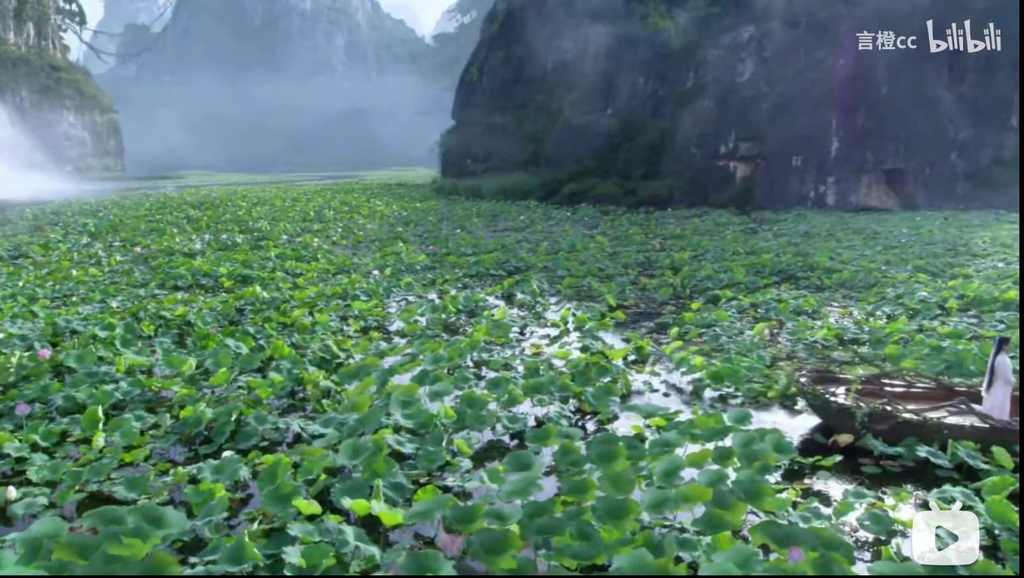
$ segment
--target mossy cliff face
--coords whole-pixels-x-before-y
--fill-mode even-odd
[[[453,108],[454,125],[441,142],[442,174],[452,178],[529,172],[568,179],[630,183],[671,183],[671,193],[658,203],[780,207],[904,208],[977,205],[1019,207],[1017,98],[1019,82],[1019,4],[1014,0],[979,0],[970,4],[927,0],[835,0],[499,0],[484,20],[481,38],[461,77]],[[926,23],[931,18],[939,31],[970,18],[976,37],[989,21],[1001,29],[1002,51],[929,53]],[[857,33],[867,30],[917,37],[917,49],[859,50]]]
[[[123,170],[123,146],[118,115],[111,102],[98,87],[85,69],[70,62],[66,56],[66,48],[61,41],[52,0],[0,0],[0,102],[44,149],[55,165],[73,172],[118,172]]]

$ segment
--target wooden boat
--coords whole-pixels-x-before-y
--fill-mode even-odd
[[[924,443],[943,445],[949,440],[966,440],[985,446],[999,445],[1005,448],[1020,444],[1019,417],[1019,394],[1013,395],[1010,421],[999,420],[981,412],[982,388],[960,387],[941,382],[914,384],[883,376],[852,377],[823,370],[813,370],[801,374],[799,381],[800,395],[816,415],[835,433],[848,433],[859,437],[867,433],[890,444],[898,444],[913,437]]]

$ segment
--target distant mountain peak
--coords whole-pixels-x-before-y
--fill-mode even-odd
[[[347,77],[364,72],[372,75],[412,67],[425,56],[426,44],[404,21],[385,11],[377,0],[177,0],[172,18],[161,34],[159,39],[138,63],[140,73],[183,78],[208,73],[215,76],[278,75],[289,77]]]

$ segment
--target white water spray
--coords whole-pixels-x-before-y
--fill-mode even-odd
[[[19,126],[15,116],[0,103],[0,203],[27,203],[51,201],[76,196],[76,187],[71,178],[54,168],[41,147]]]

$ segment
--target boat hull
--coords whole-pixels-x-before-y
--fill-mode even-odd
[[[1015,393],[1013,400],[1013,418],[1009,421],[994,420],[967,406],[981,403],[981,388],[964,388],[945,385],[923,385],[873,378],[856,378],[835,374],[816,372],[801,376],[801,396],[818,418],[835,433],[848,433],[860,437],[867,434],[894,445],[911,438],[930,445],[944,445],[950,440],[969,441],[984,446],[1014,447],[1020,443],[1019,419],[1017,413],[1019,400]]]

